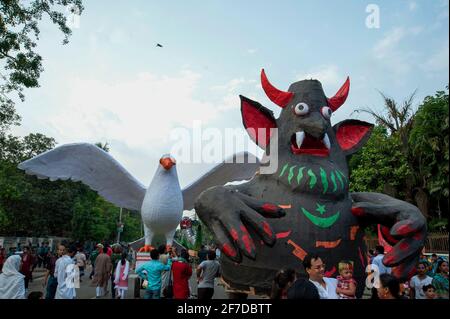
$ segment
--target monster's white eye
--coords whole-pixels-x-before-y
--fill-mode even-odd
[[[327,119],[330,119],[332,114],[332,110],[329,107],[325,106],[326,107],[322,107],[321,110],[322,115]]]
[[[309,106],[305,103],[301,102],[294,106],[294,113],[297,115],[306,115],[309,111]]]

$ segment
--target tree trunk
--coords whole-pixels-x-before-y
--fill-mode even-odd
[[[428,218],[429,216],[429,195],[422,189],[424,188],[419,188],[415,195],[415,200],[420,211],[421,211],[425,218]]]

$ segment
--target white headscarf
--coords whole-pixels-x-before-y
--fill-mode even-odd
[[[25,295],[24,276],[19,272],[21,260],[21,257],[18,255],[13,255],[8,257],[3,266],[2,272],[0,275],[0,299],[25,299]]]

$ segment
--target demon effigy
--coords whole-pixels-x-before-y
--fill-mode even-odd
[[[393,267],[394,276],[404,279],[412,275],[426,236],[426,225],[424,217],[415,206],[380,193],[350,193],[347,157],[361,148],[370,136],[372,125],[362,121],[349,119],[331,126],[330,118],[344,103],[348,95],[350,83],[349,78],[332,98],[327,98],[319,80],[304,80],[291,84],[288,91],[282,91],[271,85],[262,69],[261,78],[262,86],[269,99],[283,109],[277,119],[270,110],[253,100],[240,96],[243,123],[253,141],[266,151],[266,156],[270,159],[269,146],[276,142],[278,146],[278,170],[271,174],[256,174],[249,182],[235,186],[217,186],[207,190],[200,195],[195,204],[196,211],[200,218],[212,232],[223,253],[221,260],[223,279],[231,291],[268,294],[276,271],[290,267],[304,272],[301,262],[307,254],[316,253],[322,257],[327,265],[325,276],[336,276],[338,262],[343,259],[352,261],[354,265],[354,277],[358,283],[357,296],[361,297],[364,287],[365,269],[368,264],[364,239],[364,228],[371,224],[381,224],[383,238],[394,248],[384,256],[383,264]],[[262,135],[258,129],[266,129]]]

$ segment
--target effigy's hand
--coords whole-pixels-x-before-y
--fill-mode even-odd
[[[386,266],[393,267],[392,274],[403,280],[411,277],[415,270],[415,267],[425,242],[427,231],[425,218],[417,207],[409,203],[396,199],[384,194],[374,193],[352,193],[351,196],[354,202],[352,209],[352,213],[359,219],[364,222],[375,223],[382,225],[381,230],[383,237],[393,248],[384,257],[383,262]]]
[[[242,261],[242,254],[252,259],[256,259],[256,251],[254,241],[248,231],[248,227],[251,227],[263,241],[266,245],[273,246],[276,241],[276,237],[266,218],[279,218],[285,216],[285,211],[276,205],[258,200],[230,188],[219,186],[208,189],[200,195],[195,205],[195,209],[200,218],[213,233],[222,252],[232,260],[238,263]]]

